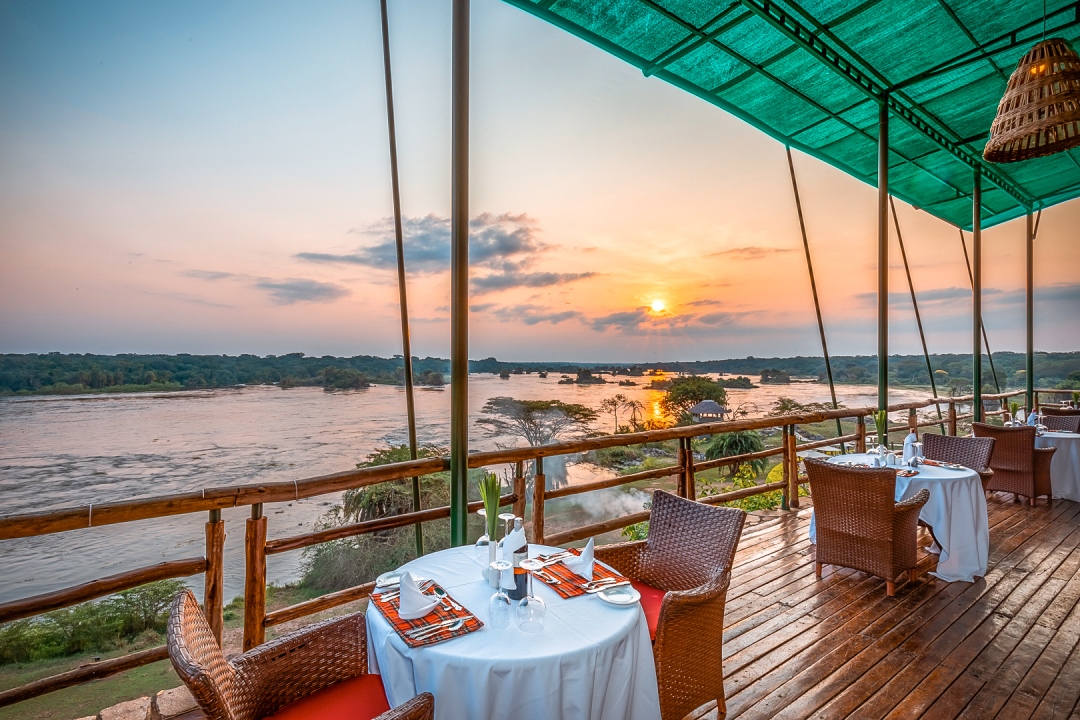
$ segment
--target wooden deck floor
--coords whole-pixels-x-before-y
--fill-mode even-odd
[[[920,578],[898,587],[895,598],[886,597],[884,582],[863,573],[827,567],[820,582],[813,576],[813,547],[807,539],[808,509],[747,527],[740,545],[727,606],[724,655],[729,718],[1008,718],[1080,718],[1080,606],[1080,503],[1056,501],[1033,508],[1014,504],[1009,496],[992,496],[988,499],[990,524],[990,559],[988,575],[974,583],[947,583],[926,574],[936,563],[936,556],[920,551]],[[699,715],[703,720],[717,716],[714,711]],[[925,546],[930,537],[923,532],[919,541]]]

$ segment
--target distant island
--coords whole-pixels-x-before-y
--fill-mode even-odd
[[[404,367],[401,355],[386,358],[364,355],[351,357],[309,356],[298,352],[281,355],[179,355],[7,354],[0,355],[0,395],[56,394],[155,391],[229,387],[240,385],[276,385],[284,389],[313,385],[328,390],[358,389],[374,384],[404,384]],[[821,357],[749,358],[685,362],[617,363],[533,362],[503,362],[493,357],[470,361],[470,372],[498,374],[512,383],[514,375],[560,375],[564,384],[639,384],[633,379],[664,374],[721,374],[720,382],[727,388],[753,388],[749,375],[759,376],[761,383],[784,384],[795,381],[826,382],[825,367]],[[1036,387],[1080,390],[1080,352],[1035,354]],[[941,394],[971,391],[971,356],[955,354],[931,355],[935,379]],[[996,380],[986,362],[983,366],[983,383],[986,390],[1023,388],[1025,355],[1003,351],[993,355]],[[832,365],[835,381],[847,384],[876,383],[877,361],[875,356],[833,356]],[[930,384],[922,355],[895,355],[889,357],[889,381],[893,386],[924,386]],[[412,362],[416,384],[437,387],[443,385],[449,373],[449,359],[415,356]]]

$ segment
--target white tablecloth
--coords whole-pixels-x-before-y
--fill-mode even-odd
[[[1080,501],[1080,434],[1061,432],[1047,432],[1036,438],[1036,447],[1044,448],[1052,446],[1058,448],[1052,459],[1051,472],[1053,497],[1076,501]]]
[[[920,512],[920,519],[931,527],[940,547],[930,549],[940,552],[937,568],[932,574],[948,582],[960,581],[973,582],[975,577],[985,576],[988,566],[989,533],[986,501],[979,475],[973,469],[956,470],[920,464],[916,477],[896,477],[896,500],[901,501],[911,497],[925,487],[931,496]],[[868,462],[868,455],[849,454],[830,459],[830,462]],[[810,541],[815,543],[815,526],[812,518],[810,528]]]
[[[381,674],[390,705],[396,707],[424,690],[435,695],[436,718],[443,720],[546,720],[550,719],[659,720],[660,714],[657,682],[647,623],[639,604],[625,607],[612,606],[593,595],[563,599],[542,583],[536,582],[536,591],[548,606],[544,630],[536,635],[521,632],[512,618],[509,629],[493,630],[488,623],[488,602],[493,592],[479,576],[488,559],[485,551],[482,565],[474,547],[450,549],[422,557],[402,566],[419,575],[436,579],[453,597],[486,624],[479,631],[434,645],[409,649],[372,602],[367,612],[369,671]],[[533,556],[558,549],[533,545],[529,547]]]

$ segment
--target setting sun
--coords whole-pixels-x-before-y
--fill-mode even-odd
[[[665,302],[660,299],[656,299],[651,302],[650,307],[653,312],[658,313],[664,311],[665,307]]]

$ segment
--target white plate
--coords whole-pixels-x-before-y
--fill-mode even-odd
[[[635,604],[640,600],[641,596],[636,589],[629,585],[605,589],[594,594],[606,602],[616,605],[622,606]]]
[[[375,582],[376,588],[384,588],[398,586],[400,583],[400,579],[403,575],[405,571],[397,570],[384,573],[377,577]],[[428,579],[414,574],[413,578],[419,585]]]

